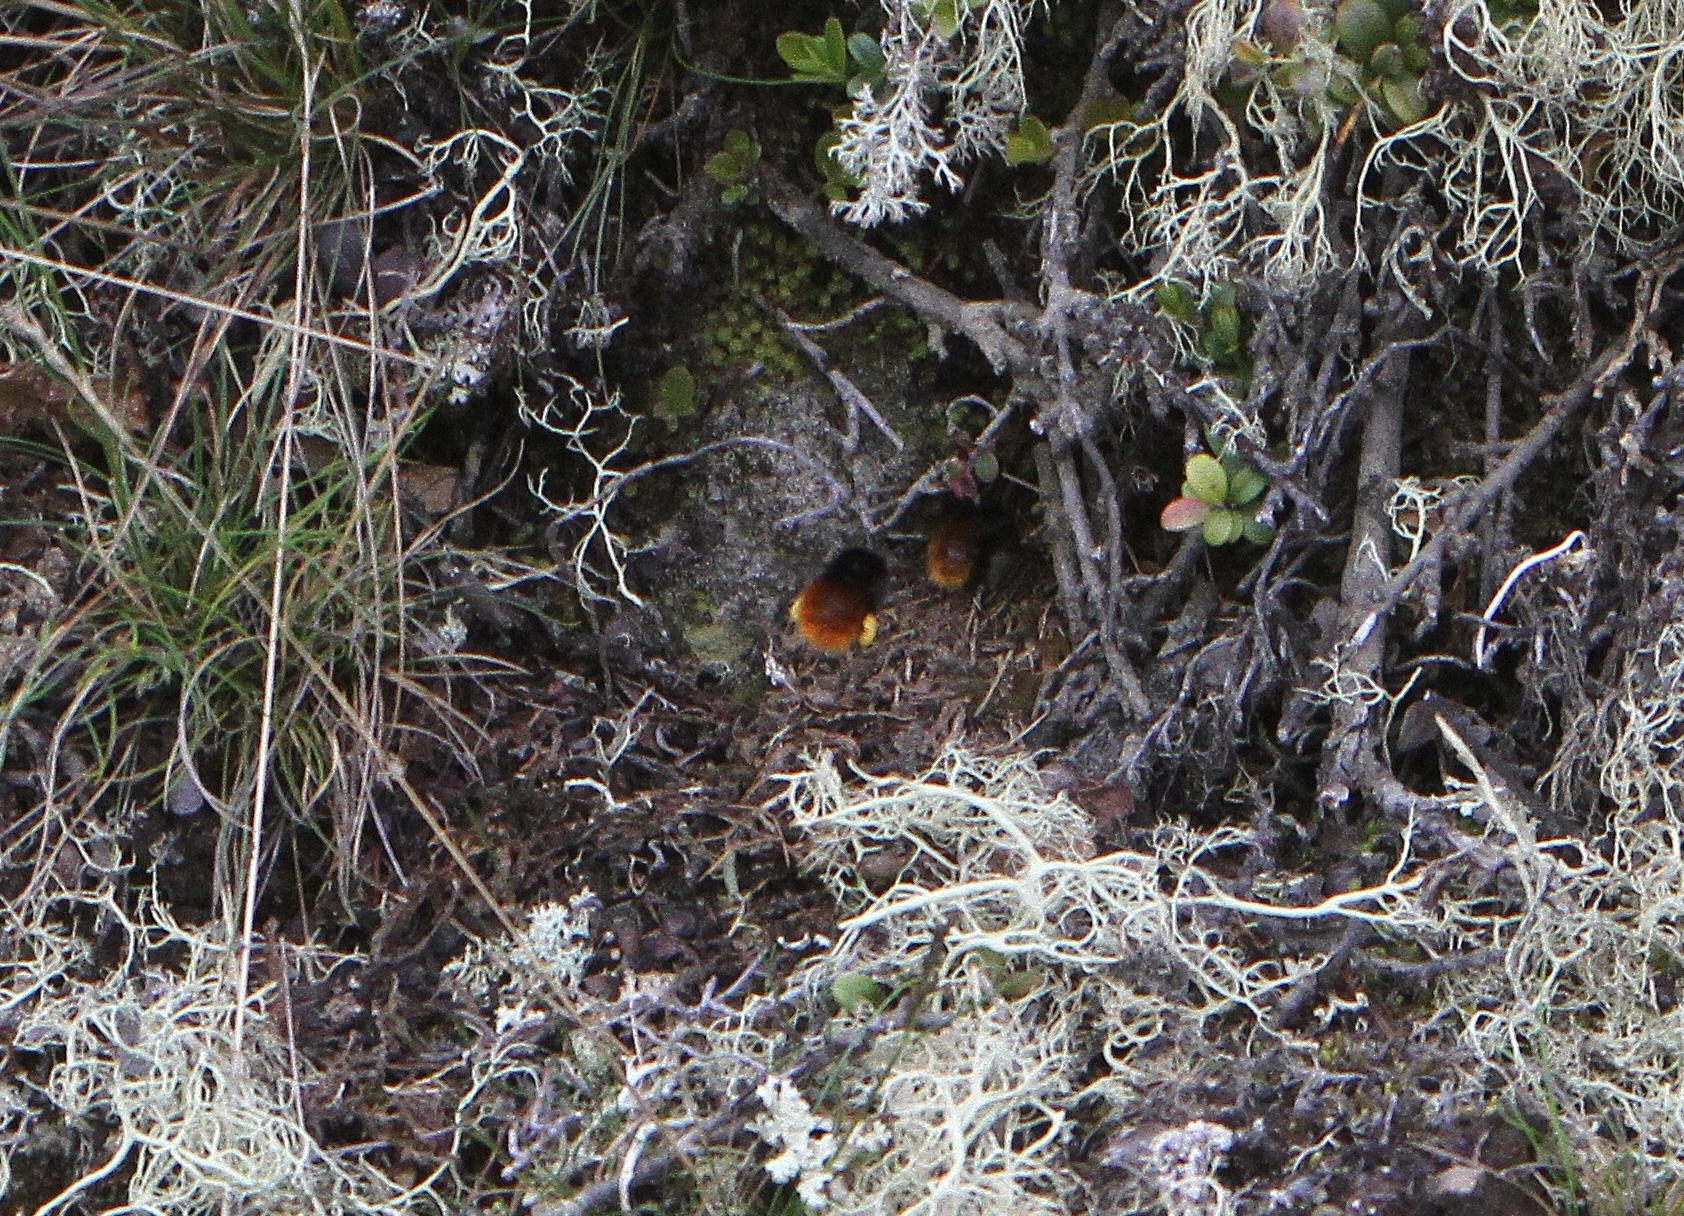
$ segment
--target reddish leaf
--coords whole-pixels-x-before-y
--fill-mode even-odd
[[[1202,527],[1211,508],[1210,504],[1198,498],[1183,496],[1175,499],[1166,505],[1161,514],[1160,521],[1162,527],[1172,532],[1183,532]]]

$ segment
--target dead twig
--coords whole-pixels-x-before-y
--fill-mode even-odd
[[[1486,284],[1478,312],[1484,312],[1488,336],[1487,345],[1483,470],[1488,477],[1495,465],[1502,438],[1502,406],[1505,383],[1505,356],[1502,306],[1493,284]],[[1480,531],[1482,555],[1481,568],[1481,599],[1489,599],[1494,592],[1500,555],[1506,547],[1510,531],[1511,497],[1506,493],[1499,497],[1497,509],[1483,520]]]
[[[1340,593],[1342,630],[1365,615],[1383,594],[1390,563],[1393,532],[1387,508],[1401,465],[1404,399],[1408,390],[1412,350],[1418,341],[1419,313],[1400,300],[1376,337],[1374,389],[1363,426],[1357,481],[1357,496]],[[1358,756],[1378,756],[1383,743],[1384,721],[1376,722],[1377,700],[1364,695],[1344,695],[1341,688],[1333,700],[1333,725],[1317,778],[1324,808],[1338,807],[1348,799],[1362,768]],[[1377,629],[1362,639],[1335,645],[1327,657],[1336,678],[1370,690],[1384,687],[1385,636]],[[1401,220],[1392,240],[1395,244],[1407,227]]]
[[[1570,419],[1594,399],[1604,385],[1626,369],[1635,348],[1628,334],[1612,343],[1574,383],[1560,393],[1543,398],[1550,406],[1543,416],[1482,481],[1449,503],[1444,524],[1422,547],[1418,554],[1392,577],[1350,636],[1353,645],[1367,638],[1410,589],[1422,572],[1441,563],[1448,545],[1469,535],[1487,510],[1547,448]]]
[[[770,303],[762,302],[762,306],[809,361],[830,383],[849,412],[845,449],[850,456],[857,452],[859,444],[859,416],[863,414],[888,440],[897,452],[904,451],[904,443],[862,390],[848,377],[834,365],[827,352],[808,336],[807,327],[798,326],[785,312]]]
[[[1074,630],[1091,629],[1096,633],[1109,674],[1120,690],[1122,701],[1137,719],[1146,720],[1152,708],[1139,678],[1125,652],[1119,632],[1123,608],[1120,595],[1122,551],[1121,505],[1117,484],[1092,440],[1092,404],[1083,400],[1076,356],[1078,313],[1094,309],[1098,298],[1071,283],[1070,264],[1079,240],[1078,184],[1082,162],[1083,114],[1111,90],[1106,66],[1119,45],[1122,28],[1118,5],[1108,3],[1101,12],[1098,27],[1102,31],[1085,78],[1083,94],[1064,126],[1054,133],[1054,181],[1042,218],[1042,272],[1047,301],[1038,329],[1049,351],[1053,374],[1040,393],[1040,409],[1030,425],[1051,451],[1047,460],[1037,453],[1037,468],[1044,500],[1063,527],[1054,529],[1055,563],[1067,619]],[[1098,490],[1094,505],[1105,521],[1103,537],[1096,537],[1075,455],[1080,449]]]
[[[886,295],[909,307],[921,318],[973,340],[998,373],[1024,374],[1033,370],[1029,349],[1008,327],[1008,321],[1023,321],[1026,307],[1003,301],[969,302],[929,282],[840,229],[820,207],[777,172],[767,167],[761,174],[762,196],[775,215],[841,268]]]

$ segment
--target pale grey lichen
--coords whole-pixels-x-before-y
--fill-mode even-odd
[[[964,182],[960,170],[981,155],[999,151],[1027,105],[1021,59],[1023,22],[1041,5],[1038,0],[979,0],[954,6],[957,28],[950,34],[938,27],[932,6],[908,0],[885,0],[887,16],[881,42],[885,63],[882,79],[875,86],[857,85],[851,97],[851,112],[839,122],[838,162],[862,183],[859,196],[833,205],[838,216],[865,227],[900,221],[929,208],[923,194],[929,182],[954,191]]]

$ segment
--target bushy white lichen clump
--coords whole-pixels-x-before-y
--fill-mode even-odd
[[[1327,960],[1311,946],[1281,950],[1295,935],[1259,933],[1259,925],[1302,926],[1306,943],[1331,941],[1353,919],[1432,958],[1501,950],[1503,967],[1453,970],[1417,1030],[1442,1062],[1441,1092],[1481,1102],[1544,1092],[1580,1131],[1612,1121],[1633,1131],[1652,1177],[1676,1181],[1680,1172],[1660,1151],[1684,1135],[1677,1062],[1684,1047],[1663,991],[1684,957],[1684,836],[1671,813],[1647,818],[1635,805],[1668,806],[1684,783],[1675,749],[1684,690],[1684,625],[1666,631],[1631,671],[1632,697],[1607,730],[1607,788],[1623,807],[1613,857],[1538,837],[1525,809],[1491,787],[1468,752],[1464,809],[1490,826],[1447,856],[1421,857],[1406,823],[1370,885],[1328,893],[1304,875],[1255,873],[1236,891],[1233,862],[1251,853],[1244,828],[1165,826],[1140,833],[1131,849],[1099,850],[1090,818],[1063,793],[1049,792],[1031,759],[949,749],[917,776],[850,774],[822,756],[785,775],[773,808],[800,829],[799,852],[837,896],[839,932],[772,988],[676,1004],[659,974],[625,976],[617,994],[592,995],[569,960],[580,938],[573,904],[536,917],[551,945],[517,944],[521,958],[559,958],[554,974],[592,1034],[574,1036],[572,1059],[534,1053],[516,1029],[487,1038],[474,1069],[483,1095],[530,1089],[533,1116],[509,1134],[523,1181],[593,1166],[626,1177],[655,1141],[688,1154],[701,1211],[736,1211],[768,1179],[792,1187],[809,1210],[844,1216],[1067,1212],[1083,1190],[1067,1151],[1075,1110],[1108,1109],[1133,1129],[1107,1160],[1142,1207],[1203,1216],[1231,1211],[1236,1198],[1217,1177],[1235,1130],[1188,1116],[1157,1126],[1165,1086],[1191,1087],[1267,1043],[1317,1073],[1320,1045],[1279,1022],[1280,1003]],[[1362,992],[1323,999],[1305,1026],[1368,1016]],[[749,1127],[761,1143],[747,1158],[705,1147],[720,1127]]]
[[[1204,1120],[1194,1120],[1184,1125],[1170,1128],[1145,1137],[1137,1170],[1167,1216],[1222,1216],[1230,1210],[1231,1194],[1216,1176],[1237,1137],[1232,1129]]]
[[[1534,20],[1499,25],[1483,3],[1466,3],[1444,33],[1445,63],[1479,92],[1474,133],[1448,145],[1458,164],[1447,180],[1473,225],[1463,244],[1493,263],[1519,259],[1524,245],[1518,223],[1547,190],[1570,192],[1587,222],[1587,236],[1606,231],[1624,253],[1673,222],[1684,199],[1684,95],[1677,87],[1677,66],[1684,53],[1684,0],[1654,0],[1620,7],[1617,19],[1592,6],[1561,0],[1541,0]]]
[[[1605,708],[1595,737],[1604,791],[1610,801],[1608,848],[1597,852],[1576,841],[1526,841],[1526,825],[1512,848],[1528,897],[1480,930],[1479,943],[1499,943],[1505,952],[1501,970],[1453,980],[1441,1004],[1460,1015],[1466,1040],[1538,1104],[1559,1111],[1583,1158],[1578,1168],[1589,1173],[1623,1153],[1630,1176],[1660,1188],[1684,1180],[1676,1146],[1684,1140],[1684,1034],[1676,991],[1684,970],[1684,691],[1684,623],[1659,625],[1651,643],[1626,659],[1618,700]],[[1592,1137],[1595,1128],[1614,1132],[1616,1140]],[[1476,792],[1475,801],[1492,802],[1491,793]]]
[[[1133,1102],[1167,1069],[1191,1075],[1212,1046],[1200,1031],[1208,1019],[1244,1008],[1268,1031],[1270,1000],[1322,961],[1317,957],[1259,959],[1227,929],[1235,913],[1327,922],[1354,916],[1402,926],[1426,923],[1412,899],[1420,880],[1407,847],[1385,883],[1306,906],[1252,902],[1227,894],[1214,865],[1245,838],[1233,830],[1160,829],[1142,851],[1096,852],[1091,819],[1064,795],[1049,793],[1030,760],[950,749],[921,777],[845,777],[827,758],[786,776],[784,806],[804,831],[812,859],[849,913],[833,947],[794,980],[817,1003],[845,977],[868,976],[886,991],[927,990],[928,1025],[880,1031],[856,1071],[841,1076],[838,1107],[887,1131],[885,1152],[834,1171],[826,1193],[838,1213],[1062,1212],[1078,1184],[1065,1161],[1064,1131],[1071,1106],[1087,1097]],[[1220,1196],[1222,1188],[1187,1177],[1187,1163],[1177,1156],[1179,1174],[1142,1182],[1150,1194]],[[1097,1055],[1112,1070],[1096,1083],[1090,1069]]]
[[[1354,233],[1333,233],[1327,205],[1336,158],[1350,141],[1352,124],[1366,134],[1353,216],[1357,231],[1370,221],[1388,168],[1401,170],[1390,189],[1430,179],[1451,208],[1453,251],[1466,265],[1485,272],[1534,269],[1552,255],[1536,246],[1534,218],[1546,201],[1580,215],[1586,242],[1604,233],[1626,254],[1664,228],[1684,200],[1684,104],[1673,77],[1684,48],[1684,0],[1628,6],[1617,18],[1569,0],[1543,0],[1533,18],[1498,21],[1484,0],[1465,0],[1435,13],[1427,114],[1401,124],[1372,98],[1353,108],[1329,100],[1328,81],[1360,78],[1363,69],[1341,58],[1329,29],[1334,5],[1304,4],[1304,31],[1290,47],[1272,46],[1259,27],[1267,9],[1282,0],[1199,0],[1185,14],[1184,71],[1174,91],[1155,113],[1130,115],[1087,132],[1091,173],[1112,177],[1122,187],[1122,244],[1153,258],[1154,275],[1135,294],[1167,278],[1203,284],[1252,272],[1285,289],[1303,288],[1339,266]],[[1241,77],[1249,83],[1243,110],[1220,99],[1221,85]]]
[[[874,88],[859,86],[851,97],[852,111],[841,123],[836,160],[863,183],[857,199],[835,204],[836,212],[849,221],[866,227],[897,222],[928,209],[922,193],[930,182],[954,190],[963,183],[962,170],[980,155],[999,151],[1026,106],[1021,60],[1022,24],[1044,5],[1038,0],[974,0],[951,8],[958,27],[950,33],[939,28],[934,6],[912,0],[885,0],[887,15],[880,44],[886,61],[882,81]]]
[[[237,951],[214,929],[185,928],[150,897],[131,916],[110,893],[90,890],[19,901],[10,931],[10,955],[0,969],[0,1007],[18,1012],[12,1047],[49,1063],[34,1101],[0,1112],[0,1197],[16,1177],[13,1154],[36,1146],[36,1129],[63,1121],[111,1128],[97,1159],[62,1180],[63,1188],[38,1213],[74,1210],[92,1186],[121,1177],[133,1211],[202,1212],[257,1203],[275,1210],[358,1213],[377,1210],[401,1189],[371,1173],[346,1167],[316,1145],[302,1121],[299,1061],[285,1050],[284,1031],[272,1023],[284,997],[271,987],[253,993],[244,1011],[235,1006],[232,964]],[[61,912],[70,909],[109,928],[105,939],[119,944],[120,956],[93,959],[87,940],[73,936]]]
[[[539,905],[529,913],[527,936],[521,956],[544,972],[549,981],[570,989],[576,986],[582,978],[592,949],[592,920],[601,907],[601,902],[587,886],[575,893],[565,902],[552,902]]]
[[[756,1089],[756,1096],[765,1108],[766,1116],[748,1126],[777,1154],[763,1164],[767,1175],[776,1183],[794,1183],[796,1192],[809,1211],[818,1211],[832,1206],[828,1188],[838,1178],[834,1168],[863,1155],[879,1155],[887,1146],[887,1135],[862,1123],[856,1124],[844,1142],[839,1142],[831,1119],[817,1115],[797,1086],[786,1077],[773,1074]]]

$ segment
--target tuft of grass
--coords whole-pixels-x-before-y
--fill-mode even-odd
[[[335,1210],[368,1211],[403,1190],[358,1167],[354,1183],[311,1143],[297,1094],[308,1068],[266,1025],[274,996],[252,979],[260,894],[289,841],[296,859],[315,857],[348,907],[368,884],[382,792],[395,787],[427,815],[404,771],[409,756],[472,771],[485,741],[457,690],[509,666],[464,650],[465,632],[444,610],[455,568],[477,568],[493,586],[514,563],[453,548],[444,529],[406,507],[406,457],[448,373],[404,331],[400,308],[376,297],[372,275],[336,273],[335,260],[366,264],[387,210],[380,163],[422,164],[365,119],[425,70],[436,102],[452,46],[420,23],[371,38],[341,0],[29,3],[0,12],[0,369],[39,391],[24,420],[52,438],[30,448],[61,480],[67,515],[12,523],[42,532],[63,577],[8,566],[7,577],[31,581],[41,621],[0,672],[0,760],[33,778],[34,805],[0,829],[0,865],[20,950],[0,968],[0,1005],[34,1000],[31,1051],[54,1086],[24,1121],[0,1123],[0,1193],[47,1128],[88,1150],[43,1212],[124,1187],[132,1207],[181,1211],[228,1197],[341,1195]],[[160,809],[209,840],[211,917],[188,926],[149,881],[151,857],[124,857],[135,821]],[[94,958],[82,925],[117,927],[134,946],[115,968]],[[155,1030],[142,1024],[164,1006],[145,993],[191,991],[190,1008]],[[77,1128],[116,1127],[111,1140],[80,1139]],[[402,878],[402,857],[388,845],[386,871]],[[451,229],[472,245],[477,219]]]
[[[348,219],[367,225],[375,188],[372,143],[357,122],[375,82],[348,8],[334,0],[255,7],[215,0],[205,4],[29,6],[14,18],[37,52],[13,68],[7,124],[37,123],[30,144],[5,164],[16,202],[0,211],[0,262],[12,299],[3,336],[10,361],[47,366],[90,423],[88,438],[60,428],[64,464],[80,505],[63,538],[77,565],[76,585],[31,689],[14,694],[12,712],[53,715],[42,824],[93,800],[135,807],[160,797],[178,811],[215,810],[219,827],[217,890],[228,906],[250,908],[268,808],[323,835],[348,895],[376,789],[389,773],[400,732],[427,721],[471,764],[476,730],[430,686],[454,665],[415,647],[410,614],[429,596],[427,566],[444,555],[436,530],[404,529],[398,497],[400,454],[424,419],[428,377],[392,348],[370,299],[361,313],[335,304],[317,235]],[[165,415],[137,420],[114,389],[134,367],[172,383]]]

